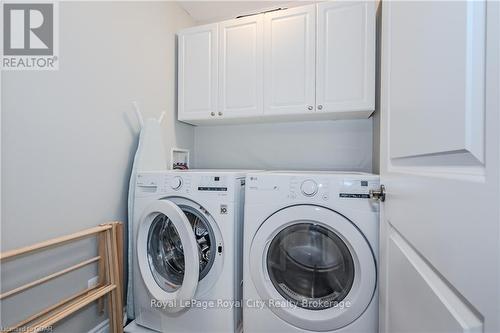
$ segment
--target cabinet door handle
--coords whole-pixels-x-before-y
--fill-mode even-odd
[[[323,108],[323,106],[322,105],[318,105],[317,108],[318,110],[322,110]]]
[[[307,109],[311,111],[312,109],[313,111],[313,106],[308,106]]]
[[[215,112],[211,112],[211,116],[215,116]]]

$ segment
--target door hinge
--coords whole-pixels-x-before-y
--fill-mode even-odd
[[[384,185],[380,185],[380,188],[377,190],[370,190],[369,193],[371,199],[380,200],[378,201],[384,202],[385,200],[386,195],[385,191],[385,187]]]

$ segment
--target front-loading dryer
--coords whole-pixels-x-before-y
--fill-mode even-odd
[[[369,190],[379,188],[379,178],[375,175],[360,173],[307,172],[265,172],[248,174],[246,182],[244,245],[244,332],[300,332],[373,333],[378,331],[377,269],[378,228],[378,203],[370,199]]]
[[[245,173],[240,171],[208,170],[138,172],[135,191],[134,230],[133,287],[136,324],[161,332],[235,332],[241,323],[242,275],[242,228]]]

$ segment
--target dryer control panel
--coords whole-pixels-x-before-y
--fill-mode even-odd
[[[289,183],[289,191],[288,198],[295,199],[299,197],[314,198],[314,197],[323,198],[323,200],[328,199],[329,195],[329,188],[327,179],[315,178],[291,177]]]
[[[279,203],[287,205],[306,203],[331,206],[337,204],[344,206],[359,205],[371,205],[372,202],[378,206],[378,203],[370,199],[369,193],[371,189],[378,189],[379,185],[379,176],[370,174],[360,173],[324,172],[306,172],[302,173],[288,172],[272,172],[264,173],[255,173],[247,175],[246,194],[246,202],[261,203]]]
[[[367,179],[354,178],[350,179],[344,179],[340,187],[339,196],[341,198],[350,198],[365,199],[369,199],[370,197],[369,191],[378,189],[380,183],[378,179]]]

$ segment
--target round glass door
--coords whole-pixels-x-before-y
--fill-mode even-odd
[[[351,289],[355,275],[353,258],[346,244],[332,231],[320,225],[308,223],[299,223],[285,228],[276,235],[270,244],[267,256],[267,268],[270,279],[276,289],[284,298],[302,308],[313,310],[320,310],[329,308],[334,306],[344,299]]]
[[[369,243],[357,227],[347,218],[328,208],[312,205],[296,205],[279,210],[263,221],[252,240],[249,258],[249,273],[253,284],[261,300],[277,303],[281,306],[269,306],[270,310],[278,317],[295,327],[310,331],[333,331],[350,324],[362,314],[371,302],[376,289],[376,270],[375,259]]]
[[[199,277],[200,265],[199,246],[191,223],[179,206],[168,200],[159,200],[146,207],[140,219],[140,224],[138,228],[137,247],[137,256],[140,273],[151,296],[160,301],[167,301],[169,305],[164,310],[168,312],[178,312],[184,309],[181,305],[192,299],[197,289]]]
[[[154,219],[151,224],[148,235],[148,261],[154,279],[162,289],[168,292],[177,290],[181,285],[184,278],[185,270],[185,263],[183,246],[178,233],[171,220],[165,215],[160,213]],[[199,260],[199,280],[203,279],[211,269],[215,258],[215,237],[212,229],[206,218],[197,210],[189,206],[184,206],[180,205],[179,207],[187,218],[193,231],[196,241]]]

